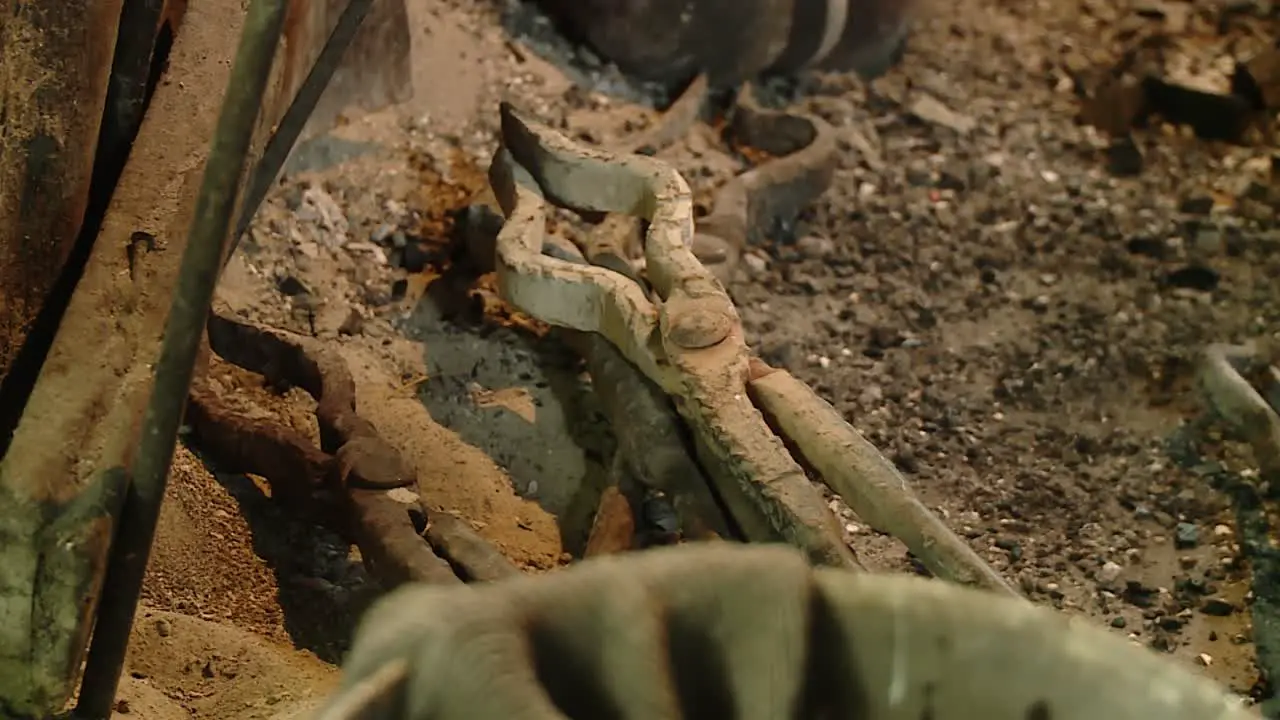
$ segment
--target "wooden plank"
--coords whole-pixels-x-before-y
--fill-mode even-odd
[[[0,142],[0,379],[4,378],[64,265],[78,235],[87,205],[90,180],[121,8],[121,0],[74,4],[61,0],[8,3],[0,12],[0,106],[5,119]]]
[[[190,0],[176,32],[167,72],[156,89],[89,260],[0,469],[0,635],[0,717],[44,716],[63,708],[75,685],[97,605],[111,537],[141,416],[151,390],[152,372],[212,137],[244,19],[243,0]],[[280,48],[257,129],[249,164],[255,163],[274,124],[280,119],[329,33],[311,17],[308,0],[290,0],[288,34]]]

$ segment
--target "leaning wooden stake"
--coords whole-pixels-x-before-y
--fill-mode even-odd
[[[805,461],[819,473],[826,484],[872,527],[897,538],[937,577],[966,585],[976,586],[1014,596],[1021,596],[1014,588],[914,496],[905,479],[880,452],[809,387],[785,371],[769,368],[758,361],[753,364],[754,378],[748,386],[754,400],[782,435],[792,442]]]
[[[286,14],[284,4],[267,0],[255,0],[250,6],[206,167],[188,243],[185,249],[155,371],[155,379],[130,472],[131,477],[103,584],[111,590],[102,597],[88,655],[77,711],[82,718],[110,718],[125,658],[191,380],[220,270],[232,214]]]

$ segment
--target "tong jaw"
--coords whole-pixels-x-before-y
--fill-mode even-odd
[[[746,357],[739,316],[720,283],[690,251],[694,225],[691,192],[678,171],[641,155],[619,155],[578,146],[557,133],[523,119],[509,104],[501,105],[502,142],[490,167],[490,183],[508,220],[497,240],[497,263],[500,289],[509,301],[549,323],[602,334],[620,348],[629,359],[669,391],[673,390],[657,367],[682,350],[706,349],[727,342],[741,349],[744,372]],[[578,211],[628,214],[649,221],[644,246],[650,283],[663,302],[656,308],[634,283],[607,269],[573,264],[541,254],[546,215],[544,197],[557,205]]]

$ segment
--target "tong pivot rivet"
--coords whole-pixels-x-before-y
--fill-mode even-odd
[[[667,338],[683,349],[704,349],[715,345],[728,338],[733,326],[733,320],[723,312],[706,308],[695,308],[675,315],[670,320]]]

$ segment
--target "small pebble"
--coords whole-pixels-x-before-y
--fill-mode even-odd
[[[753,273],[759,274],[764,273],[767,269],[768,265],[766,260],[752,253],[748,253],[743,256],[742,260],[745,266]]]
[[[821,259],[830,255],[834,252],[835,246],[833,242],[827,238],[819,236],[807,236],[797,241],[796,246],[797,250],[805,257],[809,259]]]
[[[359,335],[362,331],[364,324],[364,319],[357,309],[352,308],[347,315],[337,330],[339,334],[349,336]]]
[[[387,241],[396,231],[395,226],[389,223],[384,223],[375,228],[370,237],[371,242],[382,244]]]
[[[1175,530],[1175,546],[1179,549],[1188,549],[1196,547],[1199,541],[1199,530],[1195,524],[1182,522],[1176,525]]]
[[[1107,561],[1100,569],[1098,573],[1098,581],[1105,584],[1109,584],[1116,581],[1123,570],[1122,566],[1112,561]]]

